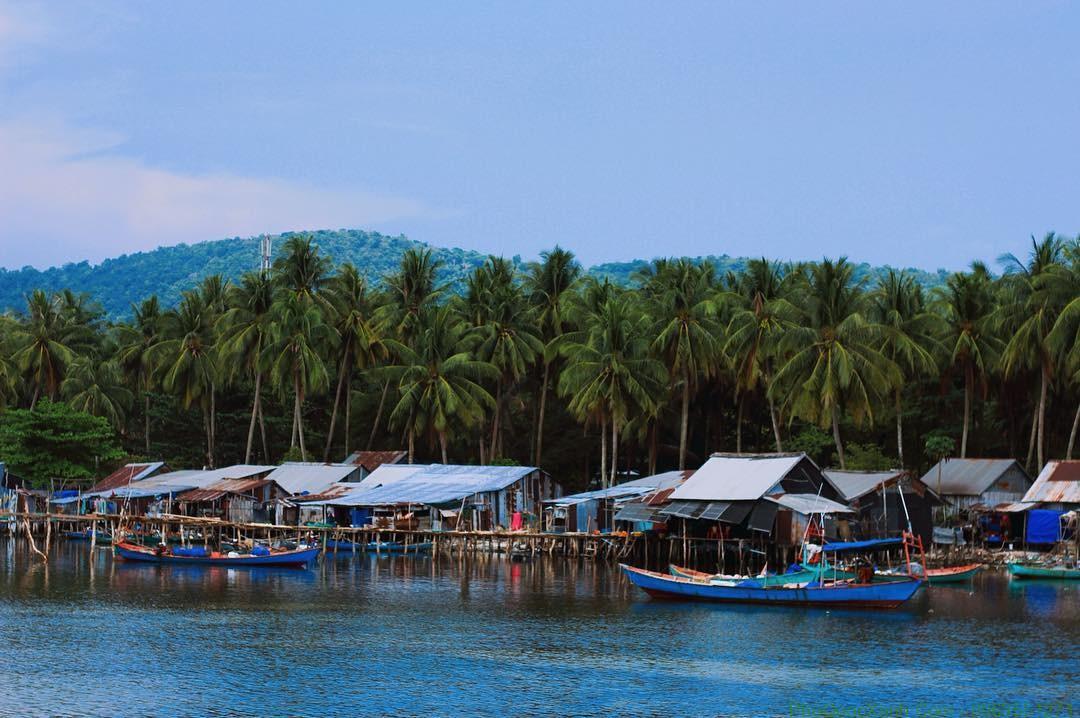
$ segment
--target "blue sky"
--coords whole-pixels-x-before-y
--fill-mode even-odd
[[[530,257],[558,242],[575,250],[585,263],[663,255],[723,253],[803,260],[844,253],[859,261],[949,269],[1026,249],[1031,234],[1080,231],[1080,6],[1066,2],[876,3],[355,3],[190,2],[176,3],[14,3],[0,0],[0,267],[44,266],[178,243],[296,229],[357,227],[494,253]]]

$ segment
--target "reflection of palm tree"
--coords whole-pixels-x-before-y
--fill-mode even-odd
[[[843,409],[858,423],[872,419],[874,403],[899,381],[899,371],[895,364],[878,350],[883,336],[882,328],[866,319],[862,312],[864,303],[861,288],[853,279],[853,267],[842,257],[839,261],[824,260],[809,269],[801,324],[786,330],[781,341],[781,348],[786,358],[775,379],[775,387],[795,415],[831,427],[841,469],[845,469],[845,456],[838,424]]]

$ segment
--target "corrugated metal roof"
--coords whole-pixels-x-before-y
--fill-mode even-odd
[[[971,459],[952,458],[941,461],[933,467],[922,477],[922,481],[940,495],[957,496],[978,496],[987,490],[1003,475],[1014,467],[1026,476],[1018,462],[1013,459]]]
[[[293,497],[289,500],[298,503],[305,503],[325,500],[340,497],[355,491],[361,487],[360,482],[339,482],[332,485],[320,493]]]
[[[361,480],[360,486],[365,489],[388,484],[403,480],[427,468],[427,465],[417,464],[384,464]]]
[[[1047,463],[1023,498],[1023,502],[1032,502],[1074,504],[1080,504],[1080,459],[1071,461],[1052,461]]]
[[[693,471],[676,471],[662,473],[625,482],[612,487],[579,493],[545,501],[544,503],[566,506],[576,504],[595,499],[611,498],[615,499],[642,496],[661,489],[674,488],[681,484]]]
[[[234,465],[210,470],[185,470],[153,475],[127,486],[123,486],[108,490],[91,492],[86,496],[115,496],[131,498],[140,498],[149,496],[162,495],[199,488],[204,488],[216,482],[226,479],[243,479],[272,471],[274,466],[252,465]]]
[[[407,452],[398,450],[392,450],[388,451],[357,451],[352,453],[345,459],[344,463],[351,464],[363,467],[367,472],[372,472],[384,464],[397,464],[407,456]]]
[[[321,502],[310,502],[309,505],[323,503],[346,506],[369,506],[411,504],[438,504],[461,500],[475,494],[500,490],[539,470],[534,467],[445,465],[434,464],[429,466],[417,465],[402,468],[416,469],[403,476],[396,476],[388,483],[374,485],[368,480],[386,469],[399,468],[385,465],[360,482],[360,488],[341,497]]]
[[[136,463],[131,463],[119,468],[111,474],[105,477],[91,487],[90,492],[108,491],[146,478],[154,473],[164,466],[164,462]]]
[[[274,482],[268,479],[257,479],[228,479],[215,482],[203,488],[190,490],[182,493],[175,497],[177,501],[188,502],[203,502],[217,500],[228,494],[245,494]]]
[[[759,499],[771,490],[802,461],[807,458],[805,454],[785,455],[753,455],[741,456],[731,455],[713,456],[671,494],[671,500],[722,500],[726,501]]]
[[[359,471],[358,466],[350,464],[333,464],[288,462],[279,467],[269,474],[268,478],[274,481],[290,494],[295,495],[306,493],[311,494],[321,493],[334,484],[349,478]]]
[[[822,514],[849,514],[855,512],[846,505],[812,494],[782,494],[774,496],[766,496],[767,499],[803,515]]]
[[[845,500],[850,501],[876,490],[883,484],[889,485],[904,476],[905,472],[901,470],[896,470],[873,472],[843,471],[830,469],[823,472],[838,490]]]

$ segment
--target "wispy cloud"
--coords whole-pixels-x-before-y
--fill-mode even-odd
[[[219,237],[308,228],[369,227],[393,220],[429,215],[426,208],[416,200],[382,195],[361,189],[323,188],[278,179],[220,174],[183,174],[149,166],[142,161],[110,152],[123,138],[112,134],[72,128],[64,125],[23,122],[0,124],[0,228],[0,266],[47,265],[82,259],[96,260],[122,253],[182,242],[192,242]]]

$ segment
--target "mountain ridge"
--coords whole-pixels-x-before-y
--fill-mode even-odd
[[[182,291],[195,286],[203,277],[217,273],[234,280],[260,266],[260,245],[256,237],[233,237],[188,244],[180,244],[111,257],[95,264],[85,260],[47,268],[0,269],[0,311],[20,311],[25,305],[25,296],[36,288],[51,291],[70,289],[78,293],[84,292],[102,305],[110,318],[115,319],[131,315],[131,305],[155,293],[165,307],[178,303]],[[457,286],[473,268],[481,264],[489,255],[478,251],[437,246],[400,235],[394,236],[354,229],[289,232],[270,235],[274,252],[288,236],[311,235],[321,251],[330,256],[335,266],[349,261],[374,280],[394,270],[407,248],[429,247],[443,263],[439,279]],[[600,263],[587,268],[589,274],[616,282],[628,282],[634,272],[648,265],[649,259],[634,259],[629,261]],[[719,254],[693,257],[695,261],[712,260],[721,273],[741,270],[750,259]],[[949,272],[908,268],[920,282],[929,287],[942,284]],[[871,277],[887,268],[860,263],[855,266],[857,278]],[[519,266],[526,264],[519,255],[513,255],[512,261]]]

